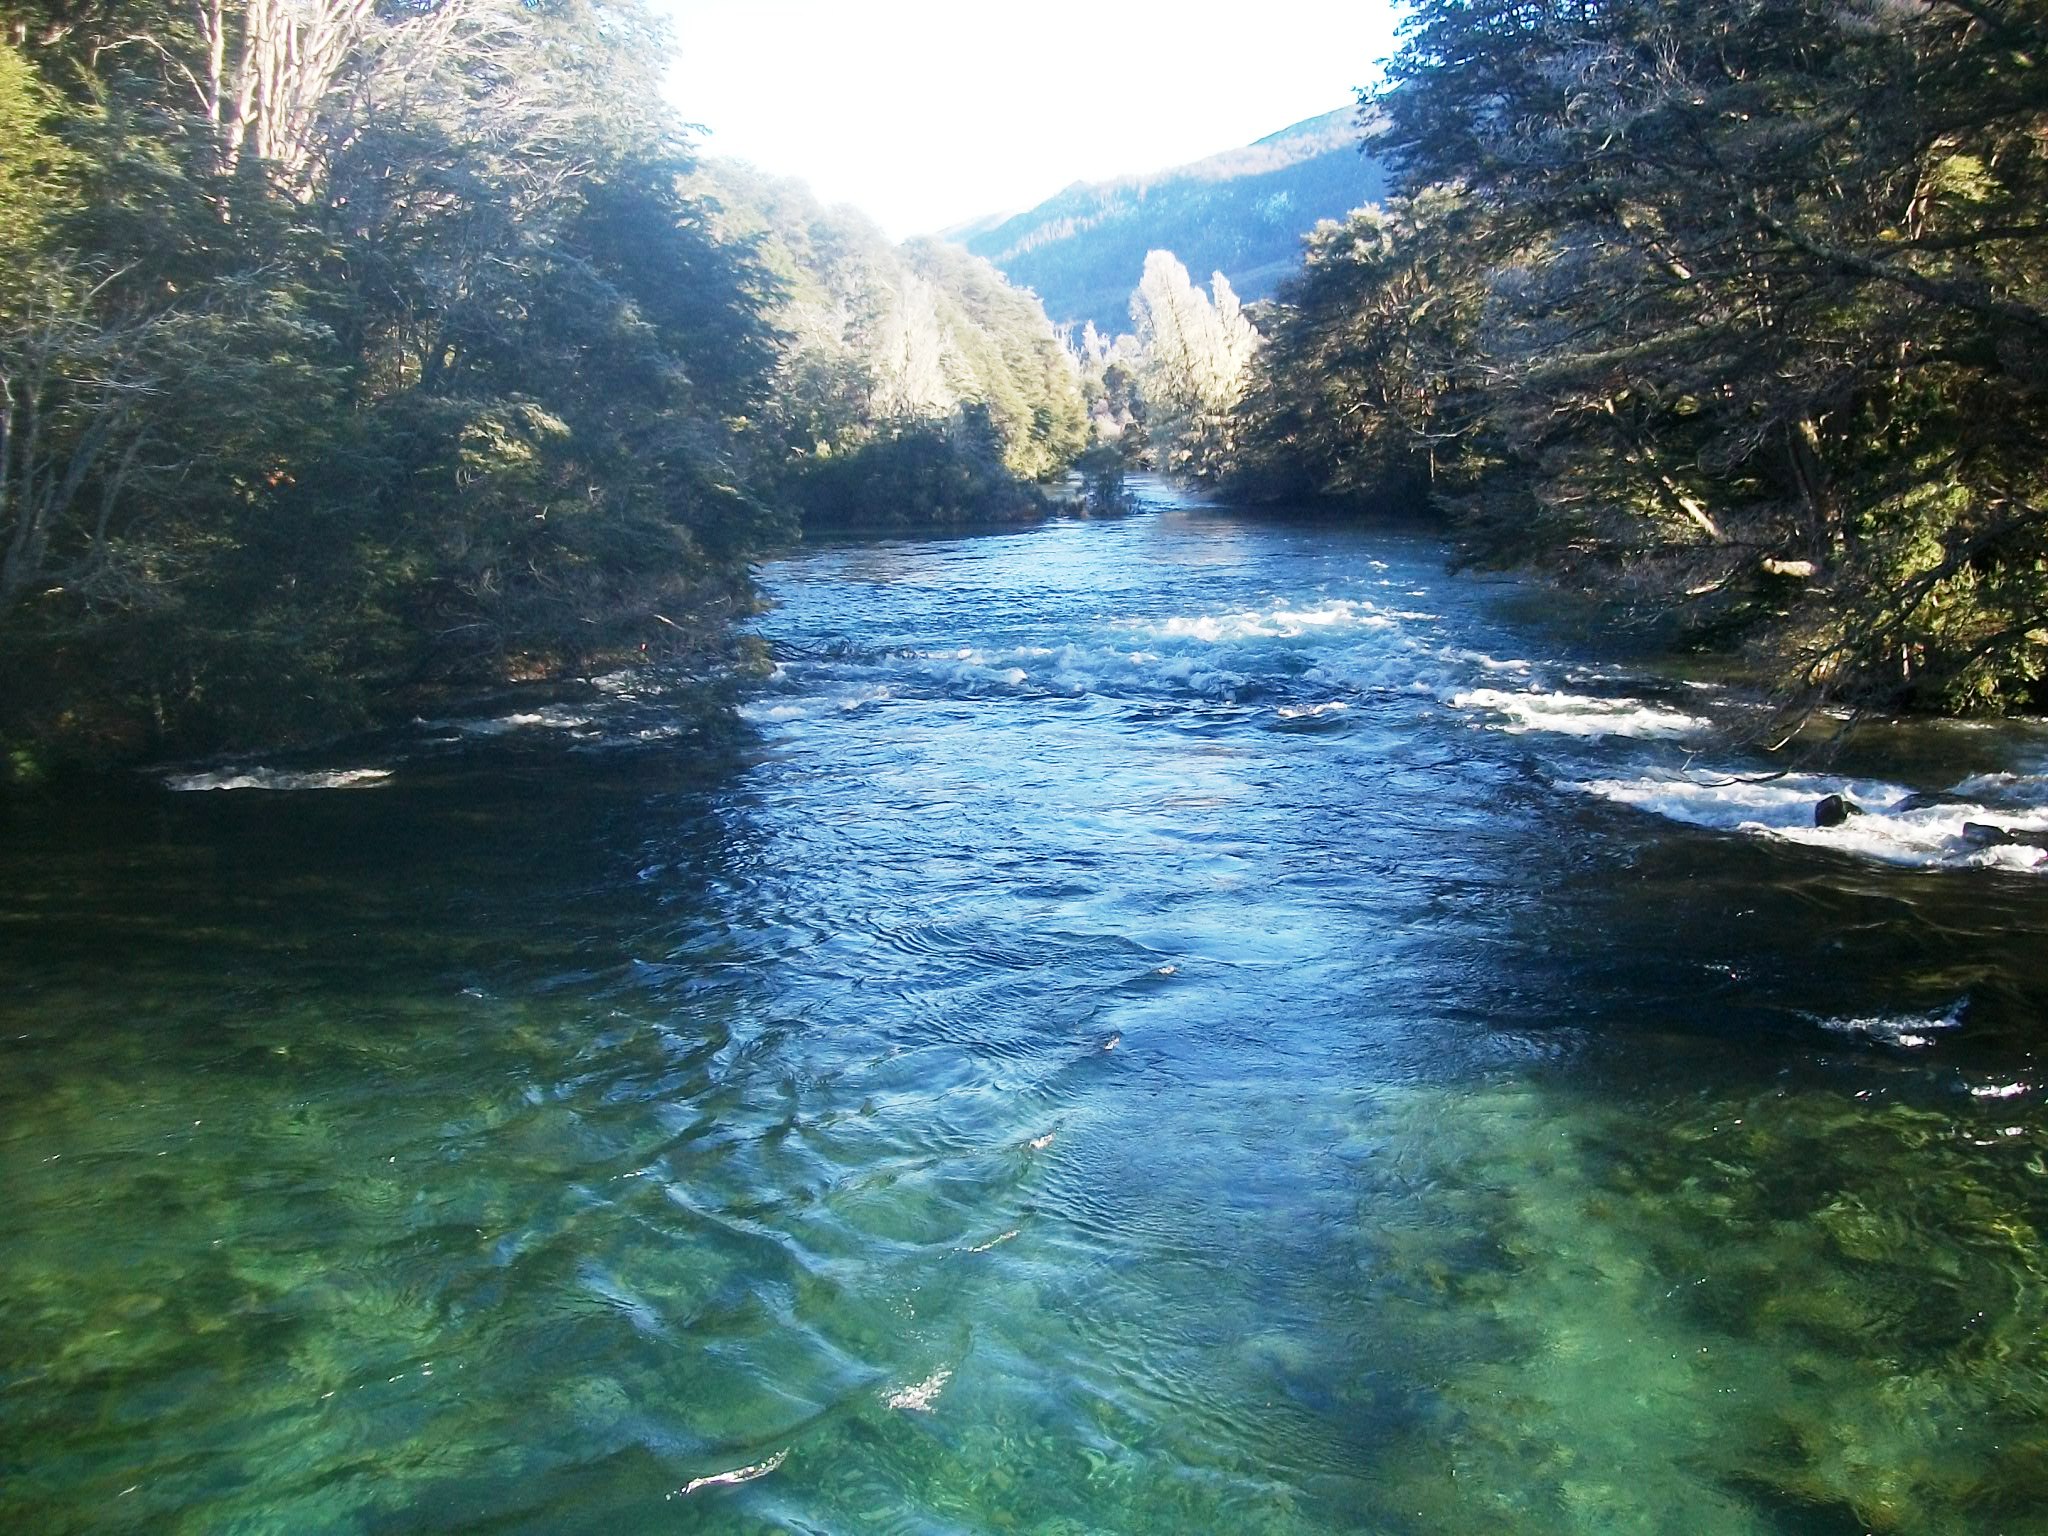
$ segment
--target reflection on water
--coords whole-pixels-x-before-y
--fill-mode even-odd
[[[374,761],[209,766],[207,790],[11,812],[0,913],[0,1527],[40,1531],[547,1531],[1960,1532],[2048,1530],[2048,1176],[2038,1061],[2048,883],[2015,853],[1995,869],[1923,831],[1924,859],[1802,828],[1800,801],[1844,782],[1741,783],[1740,701],[1561,641],[1513,590],[1446,576],[1426,539],[1283,527],[1182,509],[988,539],[820,551],[775,569],[777,670],[736,758],[618,679],[572,707],[428,724]],[[1924,830],[1963,803],[2020,829],[2044,819],[2041,738],[2014,729],[1906,733],[1844,768],[1878,815]],[[1671,805],[1588,788],[1660,783]]]

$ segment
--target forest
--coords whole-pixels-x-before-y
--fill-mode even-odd
[[[1301,271],[1261,323],[1266,343],[1233,392],[1232,456],[1202,466],[1258,495],[1428,500],[1480,561],[1535,564],[1615,596],[1623,613],[1695,644],[1740,654],[1795,712],[1825,703],[1862,711],[2004,712],[2048,706],[2048,14],[2029,0],[1801,0],[1788,4],[1418,0],[1384,86],[1365,103],[1370,148],[1397,166],[1401,194],[1312,233]]]
[[[1276,302],[1243,305],[1219,271],[1203,291],[1171,250],[1153,250],[1131,299],[1131,333],[1111,338],[1089,323],[1076,342],[1102,436],[1150,467],[1274,506],[1304,502],[1441,517],[1468,563],[1540,569],[1605,597],[1611,618],[1668,642],[1728,657],[1775,693],[1790,724],[1833,706],[1859,714],[2032,712],[2048,706],[2048,169],[2048,21],[2037,4],[1809,0],[1781,5],[1422,0],[1380,87],[1362,93],[1353,139],[1368,169],[1393,168],[1395,194],[1315,226]]]
[[[438,692],[652,658],[711,675],[736,662],[753,561],[813,527],[965,526],[1044,515],[1047,483],[1089,454],[1113,504],[1121,465],[1138,464],[1266,502],[1433,510],[1475,562],[1535,566],[1607,595],[1627,622],[1743,661],[1792,710],[2000,712],[2048,703],[2048,248],[2043,17],[2023,3],[1421,3],[1357,122],[1358,154],[1397,173],[1396,194],[1315,227],[1277,300],[1244,306],[1220,273],[1201,288],[1169,250],[1154,250],[1131,297],[1132,334],[1053,332],[1036,297],[946,242],[892,243],[862,216],[735,163],[703,163],[652,76],[661,26],[632,5],[465,0],[430,6],[77,0],[7,13],[0,297],[0,743],[23,766],[50,754],[113,759],[330,734],[412,713]]]
[[[415,713],[451,690],[566,676],[641,657],[711,676],[740,658],[735,623],[755,606],[749,562],[797,535],[801,508],[828,500],[839,517],[961,517],[985,503],[1037,509],[1035,482],[1064,472],[1085,427],[1078,386],[1038,305],[973,258],[931,245],[897,252],[874,230],[733,176],[714,189],[660,87],[661,23],[636,4],[506,0],[384,5],[371,0],[59,0],[0,11],[0,654],[0,754],[15,770],[338,735]]]

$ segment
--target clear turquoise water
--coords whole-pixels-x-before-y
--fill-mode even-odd
[[[2037,1054],[2048,987],[2048,876],[1884,857],[1673,819],[1573,786],[1745,765],[1740,710],[1609,643],[1574,640],[1519,588],[1449,576],[1425,537],[1261,524],[1216,508],[1167,511],[961,542],[822,550],[770,569],[779,675],[750,704],[737,748],[692,733],[660,695],[613,688],[551,714],[439,725],[306,768],[389,770],[358,789],[118,794],[0,811],[0,1530],[38,1532],[2048,1532],[2048,1143]],[[1996,793],[2022,802],[2045,753],[2038,732],[1895,732],[1841,771],[1924,789],[2003,770]],[[1582,734],[1601,705],[1626,733]]]

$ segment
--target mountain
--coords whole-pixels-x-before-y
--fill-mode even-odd
[[[945,238],[990,261],[1013,282],[1037,291],[1055,323],[1092,322],[1107,335],[1129,329],[1128,301],[1150,249],[1171,249],[1199,279],[1221,270],[1246,301],[1269,296],[1300,264],[1301,237],[1323,218],[1336,218],[1386,195],[1387,174],[1377,160],[1361,153],[1356,112],[1346,107],[1302,122],[1249,145],[1171,170],[1096,183],[1076,183],[1030,211],[1003,218],[980,219],[945,232]]]

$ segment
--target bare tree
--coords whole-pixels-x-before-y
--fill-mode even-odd
[[[221,171],[233,174],[246,152],[261,159],[280,186],[300,197],[308,196],[317,175],[322,113],[375,21],[374,0],[245,0],[231,9],[226,0],[197,0],[198,25],[206,52],[200,89],[202,107],[214,127]]]
[[[1215,273],[1209,295],[1194,286],[1185,267],[1168,251],[1149,253],[1142,280],[1131,301],[1141,355],[1139,378],[1162,468],[1204,476],[1218,473],[1227,457],[1232,413],[1249,384],[1249,368],[1260,341],[1223,274]]]
[[[13,607],[38,587],[57,582],[88,582],[109,567],[110,534],[132,477],[145,460],[151,437],[150,407],[162,389],[149,357],[166,321],[158,316],[109,325],[93,313],[93,301],[119,274],[90,279],[71,267],[54,269],[0,329],[0,613]]]

